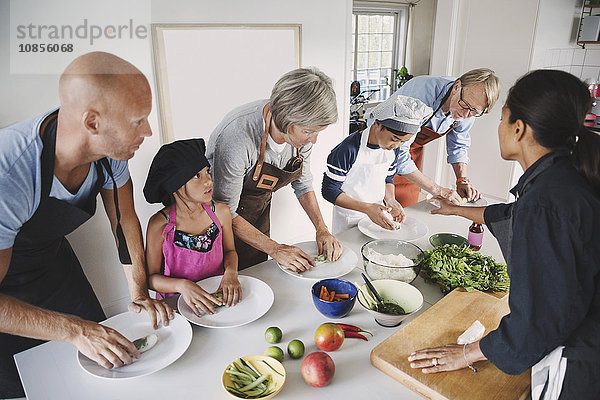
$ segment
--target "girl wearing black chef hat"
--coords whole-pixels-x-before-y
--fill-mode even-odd
[[[212,201],[212,181],[209,171],[210,166],[205,156],[205,145],[203,139],[188,139],[163,145],[153,159],[144,188],[145,199],[150,203],[162,203],[165,207],[151,217],[148,224],[146,256],[148,267],[150,288],[158,292],[157,297],[163,299],[176,293],[180,293],[196,315],[201,316],[199,309],[207,313],[215,313],[215,305],[234,305],[241,300],[241,286],[238,279],[238,258],[235,250],[231,216],[228,205]],[[223,291],[222,300],[202,289],[195,282],[215,275],[223,275],[218,291]]]

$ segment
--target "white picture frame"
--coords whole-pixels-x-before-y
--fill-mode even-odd
[[[188,138],[203,138],[207,140],[213,130],[228,112],[241,105],[256,100],[269,98],[273,84],[285,73],[301,66],[301,24],[151,24],[154,68],[156,83],[161,140],[161,144]]]

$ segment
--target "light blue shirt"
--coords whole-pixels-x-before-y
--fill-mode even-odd
[[[23,225],[32,217],[40,204],[41,190],[41,156],[43,145],[39,132],[42,121],[56,109],[45,114],[26,120],[0,130],[0,249],[6,249],[13,246],[15,238]],[[80,207],[85,203],[97,180],[96,167],[92,164],[86,178],[76,194],[70,193],[54,175],[50,196]],[[118,188],[122,186],[129,180],[129,174],[127,161],[119,161],[108,159]],[[104,169],[104,182],[102,187],[106,189],[113,189],[113,184],[108,174]]]
[[[403,95],[419,99],[435,111],[440,105],[445,95],[450,89],[456,78],[443,76],[417,76],[408,81],[398,90],[389,97],[394,98]],[[457,122],[456,126],[450,133],[446,134],[447,163],[469,163],[468,152],[471,142],[469,131],[474,123],[474,116]],[[397,158],[398,165],[397,170],[397,175],[406,175],[418,169],[410,157],[409,150],[417,135],[413,135],[407,142],[400,146],[401,150]],[[437,132],[442,133],[448,130],[455,121],[450,114],[445,116],[440,108],[425,126]]]

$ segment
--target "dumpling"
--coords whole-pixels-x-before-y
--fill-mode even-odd
[[[154,347],[158,341],[158,337],[157,335],[153,333],[145,337],[137,339],[133,342],[139,352],[142,353],[148,351]]]
[[[392,226],[393,231],[394,230],[398,230],[402,228],[402,224],[400,222],[394,221],[392,215],[388,212],[384,210],[383,213],[385,218],[389,221]]]

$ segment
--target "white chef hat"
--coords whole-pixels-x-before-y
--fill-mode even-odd
[[[407,134],[414,134],[419,131],[423,122],[430,117],[433,112],[432,108],[428,106],[418,99],[401,95],[396,96],[398,97],[388,99],[371,110],[367,115],[368,119],[375,119],[386,127],[396,131],[403,132]]]

